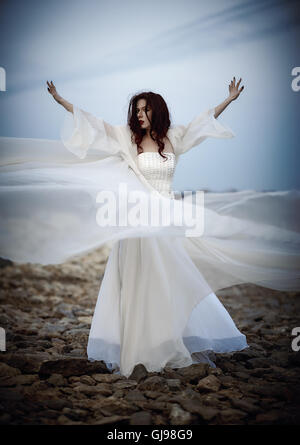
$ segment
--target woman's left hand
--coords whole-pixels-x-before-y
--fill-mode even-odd
[[[236,85],[235,82],[235,76],[229,85],[229,99],[232,101],[236,99],[237,99],[242,91],[243,91],[244,87],[243,85],[239,90],[239,86],[242,79],[240,77],[240,79]]]

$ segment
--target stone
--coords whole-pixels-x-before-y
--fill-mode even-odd
[[[0,388],[0,399],[2,404],[4,401],[15,402],[22,400],[23,400],[24,396],[16,387],[16,389],[12,391],[12,390],[10,387],[9,389],[5,388]]]
[[[260,407],[254,404],[242,399],[231,398],[230,401],[233,408],[236,408],[241,410],[249,414],[256,414],[261,412],[262,411]]]
[[[190,425],[191,423],[191,414],[188,412],[183,410],[180,405],[176,404],[172,404],[171,410],[169,414],[169,418],[171,426],[172,425]]]
[[[78,348],[71,350],[69,353],[70,356],[79,357],[86,357],[86,351],[85,349],[81,349]]]
[[[247,413],[241,410],[228,408],[223,410],[219,413],[219,418],[222,424],[233,424],[238,423],[247,416]]]
[[[258,358],[253,358],[248,360],[246,365],[247,367],[255,369],[256,368],[270,368],[274,362],[272,361],[274,360]]]
[[[64,377],[73,376],[88,375],[98,373],[105,373],[109,372],[105,364],[101,361],[95,361],[91,362],[86,359],[82,358],[71,358],[67,358],[54,360],[50,360],[43,362],[39,371],[40,376],[48,376],[55,373],[63,375]]]
[[[144,379],[148,376],[148,372],[143,364],[137,364],[134,368],[130,376],[129,377],[130,380],[135,380],[138,382],[139,382]]]
[[[89,414],[90,413],[86,410],[75,408],[77,409],[66,407],[64,407],[62,411],[62,413],[73,420],[77,421],[78,420],[85,419]]]
[[[246,361],[253,358],[261,358],[262,354],[262,353],[260,350],[259,352],[254,350],[250,348],[248,349],[247,347],[247,349],[234,353],[233,358],[238,361]]]
[[[216,392],[220,389],[221,383],[219,379],[215,376],[214,375],[210,375],[200,380],[196,386],[196,389],[200,392]]]
[[[111,416],[107,416],[93,422],[93,425],[110,425],[127,424],[127,421],[131,418],[128,416],[113,415]]]
[[[236,364],[230,361],[226,360],[221,360],[219,357],[217,363],[218,363],[218,367],[219,367],[224,371],[230,373],[235,371],[236,369]]]
[[[155,400],[148,400],[146,401],[135,401],[134,404],[137,408],[138,409],[139,408],[143,410],[154,411],[162,412],[165,416],[168,416],[171,408],[171,404],[167,402]]]
[[[128,379],[122,381],[118,381],[112,385],[115,390],[118,389],[129,389],[136,388],[137,386],[137,382],[134,380],[130,380]]]
[[[162,372],[161,375],[163,377],[167,379],[181,379],[181,374],[176,371],[172,368],[168,367],[165,367]]]
[[[79,318],[78,316],[78,321],[82,323],[90,326],[92,322],[92,318],[94,317],[90,316],[80,316]]]
[[[129,416],[135,412],[139,411],[139,409],[138,408],[134,406],[132,402],[127,402],[126,400],[116,399],[113,397],[108,397],[105,399],[100,401],[99,404],[99,410],[104,416],[121,415],[129,415]]]
[[[279,397],[283,396],[284,392],[284,388],[279,386],[280,385],[266,384],[260,384],[254,386],[253,391],[256,394],[267,397]]]
[[[61,374],[53,374],[48,378],[47,382],[51,385],[56,386],[65,386],[66,382],[64,378]]]
[[[177,398],[177,400],[185,411],[189,412],[193,414],[197,414],[199,416],[205,421],[209,421],[213,419],[218,413],[218,410],[205,405],[201,402],[198,400],[192,399],[194,400],[185,399],[181,398]]]
[[[141,391],[135,389],[133,390],[132,390],[125,395],[124,399],[128,401],[135,401],[139,400],[142,401],[147,400],[146,398]]]
[[[96,385],[96,381],[91,376],[87,375],[84,375],[79,377],[81,383],[83,383],[91,386]]]
[[[180,379],[166,379],[166,382],[168,386],[171,391],[180,390],[181,386],[181,382]]]
[[[37,375],[24,375],[20,374],[12,377],[6,378],[1,378],[0,381],[0,386],[4,386],[9,387],[7,386],[26,385],[30,385],[39,379]]]
[[[203,363],[196,363],[198,364],[193,364],[187,367],[177,369],[177,373],[180,375],[183,382],[188,383],[196,383],[201,379],[208,375],[209,370],[210,368],[209,364]]]
[[[220,381],[222,386],[226,388],[228,387],[232,387],[234,385],[235,381],[235,379],[231,376],[220,375],[219,377],[218,375],[218,380]]]
[[[208,375],[213,375],[218,376],[223,375],[223,372],[221,368],[215,367],[217,368],[210,368],[208,371]]]
[[[72,319],[74,319],[76,318],[73,312],[73,305],[65,303],[61,303],[56,306],[54,315],[55,317],[63,315],[62,316]]]
[[[96,385],[97,386],[91,386],[84,384],[80,382],[76,382],[74,388],[74,393],[79,393],[88,396],[92,397],[101,394],[99,395],[107,396],[111,396],[113,392],[112,391],[108,384],[104,384],[104,383]]]
[[[20,354],[16,353],[10,353],[5,356],[5,360],[8,365],[19,369],[22,373],[26,373],[30,374],[38,372],[43,362],[48,360],[52,356],[46,352],[36,352],[34,353],[24,353]]]
[[[195,399],[197,400],[201,399],[201,394],[200,396],[199,392],[195,391],[193,387],[189,386],[180,392],[179,397],[191,399]]]
[[[281,417],[282,415],[282,411],[278,410],[270,410],[270,411],[263,413],[261,413],[257,414],[256,419],[255,419],[257,423],[270,424],[271,424],[278,421]]]
[[[6,377],[4,378],[11,377],[21,374],[20,370],[11,366],[10,366],[5,363],[0,363],[0,378]]]
[[[125,380],[127,379],[123,376],[115,374],[92,374],[91,376],[96,382],[103,383],[113,383],[121,380]]]
[[[145,424],[161,426],[171,425],[216,424],[300,424],[299,408],[300,390],[298,371],[300,354],[291,350],[290,326],[297,326],[299,309],[299,293],[274,292],[269,289],[248,284],[230,287],[220,293],[233,318],[246,334],[249,347],[241,351],[216,354],[216,369],[204,363],[195,363],[183,368],[172,368],[168,365],[159,372],[148,372],[141,362],[134,368],[129,378],[108,370],[102,361],[87,363],[86,346],[100,280],[103,276],[108,255],[104,258],[102,248],[87,255],[59,265],[13,265],[2,270],[0,297],[3,310],[0,316],[0,325],[7,326],[7,352],[1,353],[0,374],[1,382],[11,385],[0,387],[1,424],[79,425],[83,424],[108,425],[111,429],[117,425],[141,425]],[[217,378],[218,384],[200,391],[197,384],[208,376]]]
[[[298,351],[293,353],[289,355],[287,360],[289,365],[296,366],[300,366],[300,350]]]
[[[157,376],[151,376],[138,385],[138,389],[142,391],[146,390],[155,391],[163,391],[168,390],[168,386],[165,379],[161,377]]]
[[[77,425],[80,424],[78,425],[82,424],[75,421],[73,421],[66,416],[64,415],[60,415],[57,420],[57,423],[60,425]]]
[[[67,407],[72,408],[73,406],[72,402],[66,399],[60,398],[50,399],[46,399],[45,397],[40,403],[48,408],[53,410],[60,411],[64,408]]]
[[[152,399],[156,399],[158,396],[159,398],[160,392],[156,391],[145,390],[144,393],[146,397]]]
[[[253,369],[249,369],[249,373],[254,377],[262,377],[266,376],[270,371],[271,373],[271,369],[267,368],[255,368]]]
[[[129,424],[132,425],[152,425],[152,414],[146,411],[138,411],[140,412],[133,413],[130,417]]]

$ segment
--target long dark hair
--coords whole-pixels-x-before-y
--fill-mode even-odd
[[[165,137],[170,126],[170,117],[168,108],[166,103],[160,94],[158,94],[151,92],[141,92],[141,93],[134,95],[130,100],[128,111],[127,120],[128,125],[132,133],[131,137],[131,141],[137,145],[139,154],[143,151],[140,145],[144,135],[146,134],[146,129],[141,128],[137,115],[137,102],[141,99],[145,99],[146,103],[146,112],[150,125],[150,136],[157,143],[159,147],[158,151],[163,158],[168,159],[162,152],[165,145],[162,139]],[[152,110],[152,120],[150,121],[147,111],[149,105]]]

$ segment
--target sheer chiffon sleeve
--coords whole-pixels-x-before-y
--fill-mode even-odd
[[[210,108],[195,117],[187,126],[181,125],[175,126],[174,129],[178,154],[183,154],[195,146],[197,146],[203,142],[209,137],[218,138],[231,138],[235,136],[234,132],[225,124],[218,121],[214,116],[215,108]]]
[[[66,148],[80,159],[84,159],[86,156],[88,151],[96,153],[98,158],[104,158],[118,153],[123,149],[120,143],[119,128],[120,127],[111,125],[103,120],[102,118],[98,118],[91,114],[73,105],[73,113],[68,112],[65,118],[62,126],[60,135],[63,143]]]

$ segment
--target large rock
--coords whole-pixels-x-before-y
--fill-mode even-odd
[[[6,378],[5,377],[1,378],[0,379],[0,386],[3,387],[11,387],[19,385],[30,385],[38,380],[38,376],[36,374],[32,375],[24,374],[25,375],[19,374],[21,375],[18,375]]]
[[[42,363],[39,373],[41,377],[47,377],[53,374],[60,374],[66,377],[72,376],[89,375],[99,373],[110,373],[106,366],[102,361],[97,361],[91,362],[83,358],[63,358],[65,359],[49,360]]]
[[[52,356],[46,352],[37,352],[35,353],[12,353],[6,354],[3,358],[8,365],[18,369],[24,373],[32,374],[33,373],[38,372],[43,362],[48,361]]]
[[[218,416],[222,424],[239,424],[246,416],[247,418],[247,413],[241,410],[229,408],[221,411]]]
[[[205,405],[199,400],[193,399],[187,399],[180,397],[176,398],[176,399],[180,404],[184,410],[193,414],[196,414],[205,421],[209,421],[213,419],[218,413],[218,410]]]
[[[15,368],[10,366],[5,363],[0,363],[0,378],[6,378],[15,376],[20,374],[21,373],[19,369]]]
[[[172,407],[169,416],[170,424],[173,425],[190,425],[192,416],[191,415],[188,411],[183,410],[180,405],[176,404],[172,404]]]
[[[129,424],[132,425],[152,425],[152,414],[146,411],[140,411],[135,413],[134,413],[130,416],[130,420]]]
[[[221,383],[219,379],[215,376],[214,375],[210,375],[200,380],[197,385],[196,388],[199,392],[216,392],[220,389]]]
[[[210,368],[209,364],[204,363],[200,363],[198,364],[194,364],[187,367],[177,369],[177,373],[180,375],[182,380],[186,383],[196,383],[201,379],[208,375],[209,370]]]
[[[142,391],[146,390],[155,391],[163,391],[161,392],[168,390],[168,385],[165,379],[161,377],[157,376],[152,376],[150,377],[149,377],[143,382],[138,385],[138,389]]]
[[[234,409],[235,408],[241,410],[250,414],[257,414],[261,412],[262,411],[260,407],[252,403],[242,399],[231,398],[231,400],[230,401]]]
[[[102,414],[106,416],[119,415],[130,415],[134,413],[135,412],[139,411],[139,408],[134,406],[134,405],[131,401],[130,403],[125,400],[116,399],[112,396],[113,397],[107,397],[106,399],[99,401],[99,405],[98,409]]]
[[[148,376],[148,374],[147,370],[143,364],[138,364],[134,367],[133,371],[129,377],[129,379],[134,380],[135,380],[138,382],[139,382],[144,379]]]

